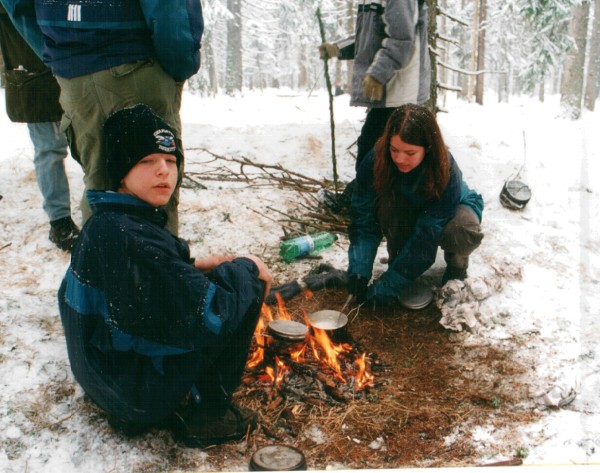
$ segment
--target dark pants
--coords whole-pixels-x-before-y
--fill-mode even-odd
[[[355,171],[358,171],[359,166],[365,156],[375,145],[380,136],[383,134],[387,120],[396,108],[371,108],[368,112],[360,134],[357,140],[357,154],[355,166]],[[338,203],[341,208],[349,208],[355,183],[354,179],[347,184]]]
[[[202,350],[198,353],[197,362],[201,369],[195,385],[203,403],[217,407],[224,401],[228,401],[240,382],[246,363],[252,338],[260,315],[262,302],[250,308],[233,333],[224,336],[220,344],[209,349]]]
[[[357,170],[361,161],[364,157],[375,145],[380,136],[383,134],[386,124],[390,116],[396,108],[371,108],[368,112],[360,134],[357,140],[357,146],[358,148],[355,169]]]

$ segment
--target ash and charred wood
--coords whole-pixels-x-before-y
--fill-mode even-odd
[[[318,380],[325,385],[332,387],[336,387],[336,383],[327,376],[317,369],[314,369],[308,365],[292,361],[293,360],[286,360],[294,371],[301,373]]]
[[[349,401],[338,388],[337,383],[321,371],[313,369],[306,365],[291,361],[289,361],[291,368],[300,372],[308,374],[323,384],[325,392],[331,397],[338,402],[346,403]]]
[[[330,406],[328,403],[318,398],[308,395],[300,390],[300,389],[289,386],[286,386],[282,388],[286,395],[292,396],[302,402],[322,408],[328,409]]]

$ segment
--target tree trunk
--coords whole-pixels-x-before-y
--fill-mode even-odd
[[[561,82],[561,106],[564,114],[574,119],[580,118],[581,112],[583,92],[585,57],[587,30],[590,4],[588,0],[583,0],[582,3],[573,7],[573,16],[569,25],[569,34],[574,40],[576,47],[568,53],[563,68],[563,74]]]
[[[212,36],[209,32],[203,42],[203,49],[206,66],[208,74],[208,78],[209,82],[208,87],[208,95],[215,96],[218,92],[218,83],[216,67],[212,45]]]
[[[347,35],[349,36],[354,33],[356,19],[355,14],[354,0],[347,0]],[[351,89],[353,70],[353,60],[346,60],[346,69],[347,67],[346,76],[345,93],[351,93]]]
[[[595,110],[595,103],[598,97],[600,80],[600,0],[595,0],[594,7],[594,15],[591,40],[589,52],[589,56],[588,70],[584,102],[585,108],[591,111]]]
[[[438,89],[437,68],[437,55],[433,52],[437,51],[437,13],[439,9],[437,0],[427,0],[428,10],[429,15],[428,22],[428,44],[430,48],[429,54],[430,58],[431,68],[430,98],[424,105],[425,106],[435,113],[438,111],[437,98]]]
[[[480,0],[479,13],[478,38],[477,41],[477,70],[482,72],[485,68],[485,47],[486,25],[486,0]],[[475,93],[476,103],[483,106],[484,88],[484,74],[480,73],[476,77]]]
[[[242,4],[241,0],[227,0],[227,7],[232,16],[227,22],[227,35],[226,72],[225,90],[226,94],[231,95],[241,91],[243,82],[242,61],[242,23],[241,10]]]
[[[470,68],[471,72],[475,72],[476,70],[477,51],[478,47],[477,43],[478,39],[479,19],[479,8],[480,0],[474,0],[473,27],[471,42],[471,61]],[[474,93],[474,76],[470,74],[468,81],[468,99],[471,101]]]

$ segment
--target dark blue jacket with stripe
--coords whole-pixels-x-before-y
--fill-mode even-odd
[[[166,214],[161,208],[155,208],[132,196],[118,193],[89,191],[88,198],[94,213],[85,225],[72,252],[72,259],[59,291],[59,307],[65,334],[70,364],[75,377],[86,393],[103,409],[114,416],[132,421],[147,423],[159,422],[168,416],[197,381],[198,374],[204,367],[198,366],[198,353],[224,349],[223,340],[237,328],[251,307],[260,307],[265,287],[258,277],[258,267],[248,258],[238,258],[218,266],[206,275],[195,268],[186,242],[174,236],[165,228]]]
[[[16,27],[34,50],[51,69],[54,75],[65,78],[72,78],[104,70],[114,66],[141,60],[157,59],[165,71],[177,81],[183,81],[197,72],[200,65],[200,46],[204,25],[200,0],[1,0]]]

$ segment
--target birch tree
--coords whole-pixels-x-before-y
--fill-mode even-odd
[[[588,0],[583,0],[575,4],[572,11],[572,18],[569,24],[569,35],[575,43],[575,47],[571,49],[567,56],[563,66],[563,72],[560,89],[561,97],[561,106],[565,115],[577,120],[581,114],[584,78],[585,58],[587,31],[590,4]]]
[[[595,0],[594,7],[594,12],[591,41],[589,51],[589,59],[584,102],[585,107],[592,112],[595,108],[595,103],[598,97],[600,82],[600,0]]]
[[[226,63],[226,71],[225,90],[226,94],[231,95],[241,91],[243,82],[242,39],[242,0],[227,0],[227,8],[231,15],[227,22],[227,40]]]

